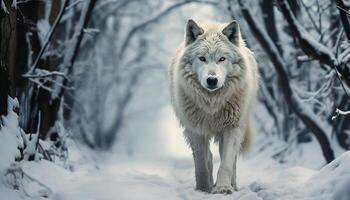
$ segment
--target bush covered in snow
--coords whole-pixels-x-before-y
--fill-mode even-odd
[[[8,112],[7,116],[1,116],[1,119],[2,125],[0,125],[0,173],[3,175],[9,167],[10,167],[14,164],[16,159],[18,160],[22,157],[19,148],[23,148],[23,141],[21,135],[22,130],[19,126],[18,121],[18,115],[14,111],[15,108],[19,106],[17,99],[8,98]]]

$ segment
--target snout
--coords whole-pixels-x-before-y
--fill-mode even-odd
[[[207,83],[207,88],[211,90],[213,90],[217,89],[217,85],[218,81],[217,77],[213,76],[209,76],[211,77],[208,77],[206,81]]]
[[[223,81],[219,76],[215,75],[207,75],[203,81],[202,82],[202,86],[206,89],[210,91],[214,91],[222,87],[222,83]]]
[[[226,75],[226,71],[219,66],[216,65],[212,66],[206,66],[199,68],[201,70],[197,72],[200,83],[203,88],[211,92],[212,92],[221,88],[224,84]]]

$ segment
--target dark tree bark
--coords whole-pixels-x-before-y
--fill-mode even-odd
[[[3,115],[7,115],[7,100],[9,93],[9,87],[8,72],[7,68],[3,62],[3,44],[2,45],[3,39],[2,41],[3,33],[2,34],[3,26],[2,27],[3,20],[3,16],[0,16],[0,116]],[[0,126],[1,124],[1,117],[0,119]],[[3,14],[2,12],[1,15]]]
[[[20,126],[28,133],[35,133],[37,130],[39,108],[40,102],[38,102],[39,94],[40,90],[34,84],[28,80],[22,77],[22,74],[26,73],[28,69],[28,60],[36,58],[41,48],[39,37],[37,33],[37,29],[36,25],[42,14],[42,10],[45,6],[45,3],[40,1],[32,1],[27,3],[19,4],[18,9],[21,14],[17,21],[16,28],[17,26],[17,35],[18,39],[16,44],[18,49],[16,62],[16,66],[18,70],[17,77],[17,90],[16,94],[20,99],[21,106],[20,107]],[[42,63],[41,59],[38,64],[41,65]],[[31,50],[31,55],[29,50]]]
[[[278,75],[279,80],[282,88],[283,96],[287,104],[298,117],[305,125],[314,135],[318,141],[321,147],[323,155],[328,163],[335,159],[334,153],[331,147],[324,127],[319,123],[315,119],[315,115],[312,115],[310,111],[304,106],[300,100],[294,93],[291,87],[289,80],[283,60],[278,51],[271,40],[266,33],[262,31],[262,30],[255,21],[247,7],[245,7],[241,0],[239,0],[239,5],[240,3],[242,13],[250,29],[255,37],[258,41],[269,57]]]
[[[339,12],[341,21],[344,28],[344,30],[348,40],[350,40],[350,23],[349,25],[348,17],[346,11],[347,9],[344,4],[343,0],[336,0],[336,2]]]
[[[7,101],[9,95],[15,98],[15,92],[16,90],[14,86],[15,80],[16,71],[15,62],[15,57],[17,49],[15,45],[17,41],[16,32],[17,32],[16,27],[16,20],[17,14],[15,10],[10,6],[12,2],[8,1],[4,1],[5,5],[7,9],[7,13],[2,9],[0,7],[0,115],[7,115]]]
[[[260,7],[262,11],[262,14],[265,27],[268,32],[269,35],[272,39],[274,43],[278,49],[281,55],[283,55],[283,51],[279,42],[280,42],[278,32],[276,26],[275,16],[274,9],[273,1],[269,0],[261,0],[260,3]]]
[[[40,128],[41,138],[46,138],[50,137],[55,142],[58,136],[57,133],[53,132],[49,136],[48,134],[50,130],[55,124],[57,120],[60,106],[60,99],[51,99],[51,92],[44,89],[40,89],[38,96],[38,100],[41,117],[41,126]],[[50,43],[51,48],[58,49],[59,44],[58,43],[64,36],[64,24],[60,23],[60,21],[63,16],[64,12],[60,13],[61,9],[64,10],[68,6],[69,0],[64,1],[53,1],[52,4],[49,17],[49,21],[50,25],[54,28],[51,36],[50,34],[48,45]],[[59,65],[63,59],[56,55],[50,55],[45,58],[42,62],[43,64],[41,68],[43,68],[49,71],[57,71]],[[45,47],[41,47],[42,50]]]
[[[7,101],[9,93],[9,87],[8,72],[7,67],[6,69],[5,65],[0,65],[0,116],[5,115],[7,115]],[[0,119],[0,126],[1,124],[1,117]],[[1,34],[0,37],[1,39]]]
[[[294,15],[294,16],[298,16],[300,11],[300,6],[298,0],[287,0],[290,7]]]

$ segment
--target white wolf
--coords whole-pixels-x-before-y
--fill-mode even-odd
[[[251,139],[249,119],[256,96],[258,85],[257,66],[253,54],[246,46],[241,36],[239,26],[235,20],[228,24],[208,23],[198,24],[192,20],[188,20],[186,29],[185,41],[180,45],[172,61],[169,71],[172,103],[177,117],[184,128],[184,135],[193,152],[196,181],[196,188],[200,190],[215,193],[231,193],[237,189],[236,182],[236,163],[239,152],[249,144]],[[216,183],[213,188],[212,165],[212,156],[209,146],[212,137],[218,142],[221,161],[217,176]]]

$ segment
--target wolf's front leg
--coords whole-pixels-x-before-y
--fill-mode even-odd
[[[238,152],[237,155],[236,154],[233,166],[233,172],[231,180],[231,184],[234,190],[237,191],[237,183],[236,181],[237,177],[236,179],[237,175],[237,170],[236,166],[237,168],[237,164]]]
[[[209,139],[206,137],[202,135],[197,134],[193,131],[185,130],[185,135],[189,143],[192,150],[194,161],[195,167],[196,185],[196,189],[207,192],[210,192],[212,188],[213,184],[212,169],[213,168],[212,163],[212,155],[210,151]]]
[[[240,144],[242,140],[242,131],[238,128],[233,131],[229,132],[224,132],[219,141],[219,146],[221,162],[220,165],[215,186],[212,191],[212,193],[222,193],[231,194],[236,188],[236,162],[240,147]]]

